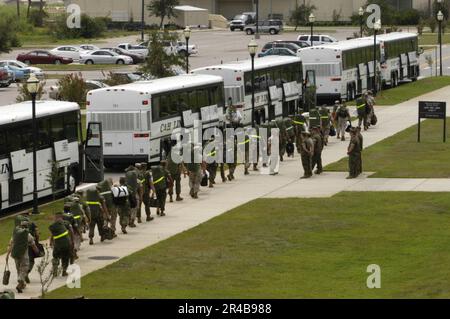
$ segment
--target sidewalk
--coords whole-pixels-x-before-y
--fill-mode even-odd
[[[236,181],[223,184],[217,179],[217,185],[214,189],[202,188],[198,200],[192,200],[188,195],[187,179],[183,180],[183,196],[185,200],[181,202],[167,204],[167,217],[157,218],[152,222],[141,224],[136,228],[130,230],[128,235],[122,235],[110,242],[99,243],[99,239],[95,237],[95,246],[90,246],[84,241],[77,263],[81,268],[82,276],[104,267],[120,259],[140,250],[205,222],[232,209],[258,198],[291,197],[327,197],[344,190],[368,191],[373,190],[450,191],[450,182],[446,180],[403,180],[368,179],[360,178],[352,180],[344,180],[345,173],[326,173],[322,176],[313,178],[309,180],[298,180],[302,173],[300,158],[297,153],[295,159],[288,159],[280,165],[280,175],[272,176],[259,174],[254,172],[249,176],[244,176],[242,166],[237,168]],[[447,87],[396,106],[383,108],[377,111],[379,122],[377,126],[364,133],[365,148],[373,144],[417,123],[418,100],[440,100],[450,102],[450,91]],[[323,154],[323,164],[326,165],[345,157],[348,141],[342,143],[333,137]],[[31,282],[23,294],[16,294],[16,298],[27,298],[38,297],[40,288],[37,271],[33,271],[30,277]],[[9,288],[13,290],[16,285],[16,274],[13,263],[9,262],[12,272]],[[57,288],[65,284],[65,279],[57,278],[53,283],[50,290]],[[5,255],[1,255],[0,260],[0,269],[3,270],[5,265]]]

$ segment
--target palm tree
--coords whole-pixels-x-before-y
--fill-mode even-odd
[[[29,18],[31,4],[31,0],[28,0],[27,14],[27,18]]]

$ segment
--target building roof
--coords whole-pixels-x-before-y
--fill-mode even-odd
[[[282,56],[265,56],[267,57],[256,58],[254,62],[255,68],[256,69],[273,67],[290,63],[300,62],[302,60],[298,57]],[[231,62],[217,65],[200,68],[193,70],[192,72],[203,70],[208,70],[215,69],[222,70],[226,69],[231,70],[243,72],[251,71],[251,59],[247,59],[249,60],[244,60]]]
[[[181,11],[191,12],[202,11],[208,11],[207,9],[196,7],[188,5],[182,5],[178,6],[175,6],[174,9]]]
[[[221,77],[212,75],[190,74],[181,75],[146,81],[140,81],[128,84],[93,90],[89,92],[89,95],[109,91],[131,91],[148,94],[157,94],[163,92],[179,90],[185,88],[214,84],[224,82]]]
[[[0,125],[4,125],[32,119],[32,104],[30,100],[25,102],[2,106],[0,106],[0,114],[3,114],[0,118]],[[77,103],[70,102],[52,101],[36,101],[36,117],[38,118],[60,113],[80,110]]]

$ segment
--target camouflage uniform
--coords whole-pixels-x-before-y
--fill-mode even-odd
[[[359,167],[362,165],[358,162],[360,161],[360,156],[361,150],[360,145],[361,145],[356,133],[356,129],[352,129],[350,143],[348,148],[349,162],[349,176],[346,178],[356,178],[359,174]]]
[[[323,105],[319,111],[320,115],[321,130],[323,135],[324,141],[324,145],[327,145],[330,132],[331,123],[331,119],[330,112],[327,107],[324,106]]]
[[[180,196],[181,192],[181,184],[182,164],[180,163],[175,163],[172,157],[171,153],[169,153],[169,155],[167,159],[167,168],[173,180],[173,182],[170,188],[169,187],[169,192],[170,202],[173,202],[174,187],[175,187],[176,201],[180,201],[184,199]]]
[[[303,134],[302,138],[302,142],[300,147],[300,151],[302,164],[304,171],[304,176],[301,178],[308,178],[312,176],[312,156],[314,152],[314,144],[312,139],[311,138],[309,133],[301,133]]]
[[[126,178],[126,185],[130,194],[130,197],[133,197],[135,200],[135,204],[133,208],[132,203],[130,203],[130,217],[129,226],[132,227],[136,227],[135,222],[137,216],[137,212],[138,208],[137,206],[139,203],[140,197],[139,192],[138,173],[135,167],[131,166],[126,169],[125,180]]]

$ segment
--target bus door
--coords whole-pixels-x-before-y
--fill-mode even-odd
[[[361,71],[359,65],[357,67],[357,90],[356,88],[357,92],[356,91],[357,95],[360,95],[362,92],[362,86]]]
[[[91,183],[97,183],[104,180],[104,176],[103,153],[103,147],[102,126],[100,122],[91,122],[88,124],[87,135],[84,148],[84,182]]]
[[[409,77],[410,64],[409,57],[405,54],[401,54],[399,57],[400,66],[400,70],[399,79],[402,80],[406,77]],[[406,67],[406,71],[405,73],[405,69]]]
[[[32,153],[27,153],[25,149],[10,153],[11,159],[11,167],[9,183],[8,189],[9,197],[8,195],[9,205],[23,202],[24,190],[24,179],[26,179],[26,188],[32,189],[32,179],[27,179],[33,172],[32,157]]]
[[[306,73],[303,92],[304,92],[303,97],[304,102],[303,104],[304,108],[303,112],[308,112],[309,110],[314,108],[317,104],[317,99],[316,92],[317,88],[316,83],[316,78],[315,71],[313,70],[307,70]]]
[[[275,119],[275,104],[278,103],[279,99],[281,98],[280,95],[280,90],[276,87],[278,86],[270,86],[269,89],[269,93],[268,112],[268,121],[271,121]]]

